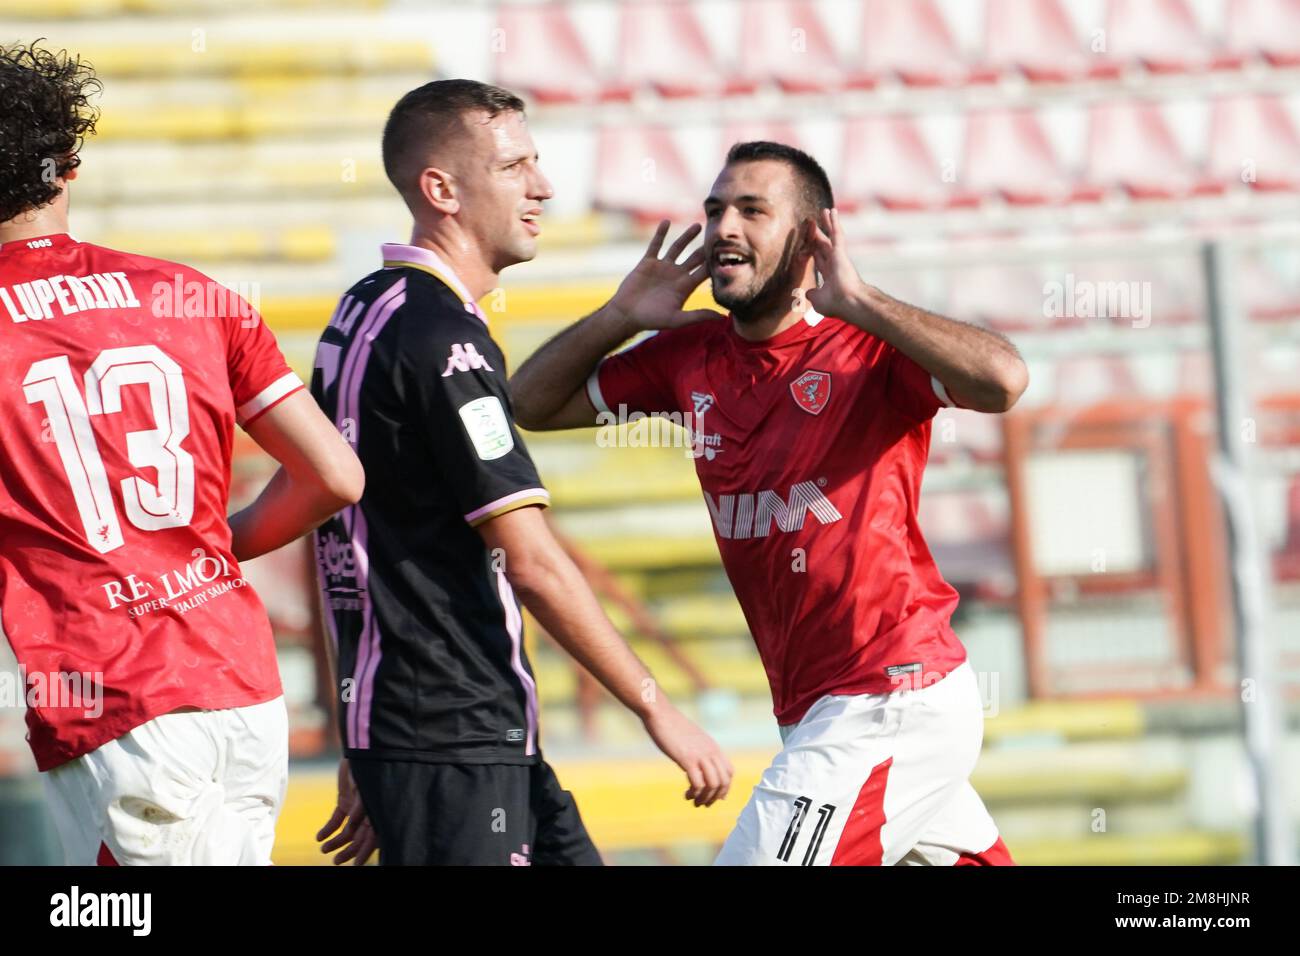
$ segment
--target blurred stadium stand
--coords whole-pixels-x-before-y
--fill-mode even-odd
[[[384,178],[377,141],[387,111],[402,93],[436,76],[475,76],[524,93],[543,166],[555,184],[537,262],[512,269],[483,304],[513,363],[609,295],[659,216],[692,220],[731,142],[772,137],[810,149],[827,166],[867,279],[904,299],[1012,334],[1031,366],[1031,391],[1006,421],[953,409],[937,417],[920,518],[939,564],[964,598],[955,624],[987,686],[986,750],[976,780],[1016,857],[1027,863],[1222,863],[1247,857],[1246,808],[1218,511],[1208,487],[1206,308],[1198,245],[1211,237],[1236,240],[1237,319],[1248,324],[1262,476],[1259,510],[1273,562],[1276,618],[1292,705],[1300,688],[1300,90],[1300,0],[584,0],[436,3],[395,0],[0,0],[0,42],[46,38],[91,60],[104,78],[103,119],[72,192],[79,238],[191,263],[233,286],[247,285],[301,373],[340,292],[378,263],[378,242],[405,238],[406,213]],[[614,617],[671,694],[683,698],[737,757],[738,781],[726,806],[700,813],[681,802],[675,770],[648,750],[639,730],[532,628],[548,752],[614,861],[707,863],[777,743],[765,677],[720,564],[689,457],[681,447],[601,447],[588,432],[529,438],[555,504],[551,517],[589,566]],[[307,551],[289,549],[247,567],[276,624],[299,764],[283,819],[279,862],[319,862],[310,837],[332,808],[331,727]],[[21,708],[0,707],[0,774],[32,805]],[[268,474],[266,461],[248,447],[237,465],[236,498],[250,494]]]

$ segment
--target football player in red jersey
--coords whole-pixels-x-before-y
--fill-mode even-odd
[[[287,779],[287,718],[270,623],[237,563],[291,543],[361,496],[364,479],[359,461],[287,365],[270,331],[247,303],[189,267],[80,242],[68,233],[69,185],[77,176],[82,138],[94,130],[98,82],[88,64],[37,45],[0,47],[0,465],[0,618],[27,684],[29,739],[69,864],[268,864]],[[233,431],[236,422],[282,465],[254,503],[227,519]]]
[[[668,223],[661,223],[644,257],[605,306],[552,339],[520,367],[510,384],[520,424],[538,430],[617,422],[631,412],[668,414],[691,424],[696,468],[723,560],[770,681],[783,747],[761,779],[716,862],[727,864],[949,864],[1013,862],[969,779],[982,743],[982,709],[976,677],[949,622],[958,595],[942,578],[919,529],[917,505],[933,415],[946,405],[993,413],[1010,410],[1027,385],[1027,371],[1015,348],[1000,335],[899,302],[861,279],[848,254],[826,174],[811,156],[783,144],[757,142],[734,145],[705,203],[703,246],[678,263],[700,226],[690,226],[660,258]],[[707,277],[726,317],[682,310],[687,297]],[[658,333],[606,359],[609,350],[648,328]]]

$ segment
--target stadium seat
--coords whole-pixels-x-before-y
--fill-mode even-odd
[[[968,114],[961,177],[965,187],[980,193],[998,194],[1013,205],[1033,205],[1100,198],[1097,190],[1075,185],[1073,179],[1062,166],[1032,110],[991,110]]]
[[[1238,56],[1260,56],[1273,65],[1281,67],[1300,67],[1300,0],[1229,0],[1226,19],[1226,48]]]
[[[1077,302],[1079,290],[1087,290],[1092,315],[1083,320],[1088,324],[1106,323],[1122,328],[1171,328],[1201,321],[1205,315],[1204,283],[1200,281],[1200,263],[1193,258],[1153,258],[1146,255],[1119,259],[1093,259],[1085,261],[1072,268]],[[1197,281],[1188,281],[1189,276],[1197,276]]]
[[[1157,103],[1134,101],[1118,101],[1093,106],[1090,111],[1085,182],[1090,186],[1122,189],[1135,199],[1167,199],[1219,192],[1222,186],[1201,175],[1183,155]]]
[[[801,149],[805,148],[802,138],[793,124],[779,121],[746,121],[729,123],[724,127],[721,145],[723,153],[736,143],[756,141],[765,141],[781,143]]]
[[[905,84],[913,86],[932,86],[962,83],[968,76],[968,68],[943,14],[933,0],[864,0],[862,4],[861,36],[856,64],[850,68],[846,83],[853,88],[870,88],[882,77],[895,76]]]
[[[618,73],[610,90],[616,95],[629,88],[651,87],[663,97],[678,98],[717,95],[729,91],[726,79],[717,57],[692,7],[674,0],[631,0],[619,6]]]
[[[812,0],[752,0],[742,6],[740,57],[736,78],[728,84],[731,90],[751,89],[759,84],[772,82],[788,93],[827,92],[838,87],[844,78],[839,59],[829,34]]]
[[[572,21],[567,6],[556,4],[529,6],[507,4],[499,7],[492,39],[491,57],[494,67],[494,82],[508,88],[528,92],[541,104],[568,103],[593,99],[602,92],[587,48]]]
[[[946,464],[963,458],[976,463],[985,464],[1001,462],[1003,449],[1002,427],[1000,421],[995,417],[964,409],[941,411],[933,426],[930,453],[931,460]],[[950,418],[953,425],[950,433],[944,425]],[[948,441],[949,433],[952,440]]]
[[[1241,57],[1223,50],[1205,34],[1186,0],[1110,0],[1106,20],[1106,39],[1110,56],[1121,61],[1137,61],[1154,73],[1179,73],[1241,66]]]
[[[1113,355],[1071,355],[1060,358],[1055,364],[1052,386],[1053,403],[1063,406],[1085,406],[1116,399],[1142,397],[1144,393],[1128,357]]]
[[[604,125],[598,133],[594,203],[597,209],[630,212],[645,221],[696,215],[705,192],[694,179],[670,128],[661,126],[612,127]]]
[[[1215,179],[1230,184],[1246,183],[1258,190],[1300,190],[1300,138],[1282,100],[1276,97],[1258,97],[1242,96],[1221,98],[1214,102],[1210,125],[1209,172]]]
[[[943,171],[912,119],[904,115],[873,115],[849,119],[845,128],[839,187],[839,202],[849,211],[873,202],[891,211],[912,211],[974,205],[978,199],[970,191],[959,191],[954,184],[943,182]]]
[[[196,55],[188,42],[167,44],[146,41],[100,42],[80,45],[77,53],[93,64],[102,77],[158,77],[176,79],[207,75],[290,77],[430,73],[436,64],[432,42],[417,39],[395,40],[364,36],[352,39],[334,37],[264,40],[248,43],[213,44],[201,55]]]
[[[1235,287],[1241,298],[1241,307],[1246,316],[1255,321],[1286,321],[1300,319],[1300,276],[1283,274],[1272,256],[1264,255],[1258,250],[1248,250],[1237,256]]]
[[[954,268],[948,274],[947,313],[956,318],[977,323],[1002,332],[1038,332],[1075,327],[1083,324],[1082,320],[1066,316],[1046,315],[1045,275],[1038,267],[1026,265],[981,264]]]
[[[982,62],[975,75],[975,79],[992,79],[1002,72],[1016,69],[1032,82],[1062,83],[1084,78],[1100,66],[1098,60],[1091,55],[1065,9],[1058,0],[986,0]]]
[[[999,487],[928,495],[919,509],[918,518],[928,546],[943,570],[945,579],[960,589],[1013,581],[1009,536],[1009,506],[1004,491]],[[955,422],[954,435],[960,436],[967,423],[983,416],[973,412],[962,412]],[[931,464],[934,460],[933,449],[942,443],[937,438],[932,441]]]

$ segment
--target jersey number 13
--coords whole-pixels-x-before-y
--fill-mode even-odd
[[[135,475],[120,482],[125,515],[133,526],[146,532],[188,525],[193,516],[195,475],[192,456],[180,446],[189,433],[188,403],[182,368],[155,345],[137,345],[102,351],[84,375],[84,399],[65,355],[36,361],[22,381],[28,404],[43,403],[52,437],[62,462],[89,544],[103,554],[123,545],[122,529],[89,416],[120,413],[122,409],[121,390],[126,385],[147,384],[155,428],[126,433],[127,458],[136,469],[156,469],[157,485]]]

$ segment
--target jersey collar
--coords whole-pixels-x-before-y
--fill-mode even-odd
[[[386,243],[381,246],[384,268],[414,268],[432,275],[454,291],[461,300],[467,312],[475,315],[487,324],[487,317],[475,301],[467,288],[449,265],[431,250],[417,246],[395,243]]]
[[[19,251],[34,250],[44,250],[77,244],[77,240],[69,234],[64,233],[14,240],[0,245],[0,256]]]
[[[728,328],[733,339],[744,348],[753,349],[771,349],[780,347],[808,336],[825,317],[808,304],[802,320],[794,323],[786,329],[764,340],[753,341],[740,336],[735,329],[734,317],[728,313]]]

